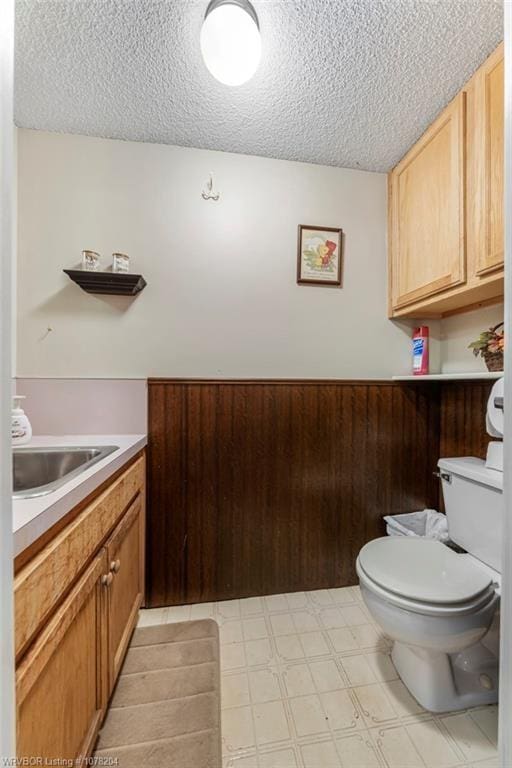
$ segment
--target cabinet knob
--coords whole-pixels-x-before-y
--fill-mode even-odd
[[[121,564],[120,560],[118,559],[116,560],[111,562],[110,567],[110,571],[116,573],[120,570]]]
[[[113,580],[113,574],[109,572],[110,573],[102,575],[101,580],[101,584],[107,587],[109,587],[111,584]]]

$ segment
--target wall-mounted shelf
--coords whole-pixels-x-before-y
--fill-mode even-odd
[[[79,286],[88,293],[131,296],[135,295],[141,291],[146,286],[146,282],[141,274],[124,273],[112,272],[108,271],[97,272],[82,270],[72,270],[64,269],[63,271]]]
[[[502,377],[505,373],[501,372],[493,372],[486,371],[482,372],[454,373],[445,373],[422,375],[393,376],[391,380],[395,381],[414,382],[418,383],[428,381],[473,380],[495,380]]]

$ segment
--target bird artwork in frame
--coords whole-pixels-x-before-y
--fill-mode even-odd
[[[341,228],[324,227],[308,225],[299,225],[298,232],[297,277],[297,283],[301,284],[341,286],[342,250],[342,238],[343,234]]]

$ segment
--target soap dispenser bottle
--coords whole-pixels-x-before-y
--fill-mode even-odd
[[[25,399],[25,396],[21,395],[15,395],[13,398],[12,417],[11,424],[11,436],[13,445],[21,445],[29,442],[32,437],[32,428],[29,420],[21,406],[19,401]]]

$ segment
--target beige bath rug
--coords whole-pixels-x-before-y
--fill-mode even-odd
[[[95,756],[108,759],[109,763],[124,768],[221,768],[219,639],[217,625],[212,619],[140,628],[135,631],[107,716],[99,735]]]

